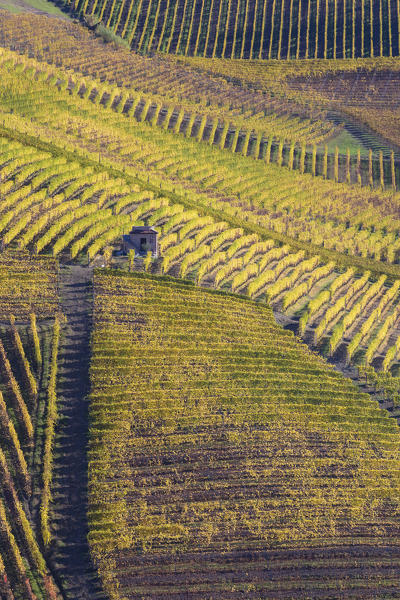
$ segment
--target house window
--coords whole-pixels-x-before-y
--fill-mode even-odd
[[[141,238],[140,241],[140,245],[142,246],[146,245],[146,240],[147,242],[146,238]]]

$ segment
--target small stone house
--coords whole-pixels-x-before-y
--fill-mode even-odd
[[[148,250],[152,252],[153,256],[158,257],[158,233],[154,228],[147,226],[134,226],[129,234],[123,235],[122,249],[125,254],[129,254],[129,250],[134,250],[136,254],[147,254]]]

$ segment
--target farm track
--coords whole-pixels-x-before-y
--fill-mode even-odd
[[[56,440],[56,450],[54,460],[54,479],[53,494],[54,510],[52,520],[57,543],[52,553],[51,560],[54,571],[58,573],[65,600],[106,600],[90,558],[87,536],[88,529],[87,518],[87,467],[88,403],[86,399],[89,389],[89,362],[92,301],[92,269],[76,266],[69,266],[60,268],[60,284],[61,308],[67,320],[63,333],[60,349],[60,362],[58,386],[58,411],[59,417]]]

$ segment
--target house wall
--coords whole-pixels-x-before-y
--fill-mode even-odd
[[[150,234],[135,234],[130,236],[130,240],[131,244],[135,250],[135,252],[139,253],[142,251],[141,246],[141,239],[145,238],[146,242],[149,246],[149,248],[153,254],[157,254],[158,252],[157,236]]]

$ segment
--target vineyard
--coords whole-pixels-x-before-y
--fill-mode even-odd
[[[86,113],[87,128],[78,130],[70,142],[84,142],[86,162],[74,153],[56,153],[49,143],[47,151],[4,138],[0,141],[1,187],[4,198],[0,203],[0,224],[3,247],[91,262],[100,252],[109,263],[115,241],[133,225],[145,224],[159,227],[162,256],[161,272],[192,278],[201,284],[226,289],[268,302],[294,319],[298,332],[310,343],[331,355],[351,341],[346,360],[360,359],[364,354],[368,365],[373,361],[387,370],[398,359],[397,339],[392,337],[398,326],[397,295],[389,291],[389,300],[385,302],[387,286],[399,277],[398,263],[400,251],[397,193],[354,187],[287,170],[263,160],[255,161],[242,153],[224,152],[183,136],[178,138],[176,134],[130,116],[104,104],[104,116],[98,114],[98,104],[66,91],[61,68],[55,75],[40,63],[3,50],[4,96],[4,117],[21,129],[28,124],[26,110],[30,110],[32,122],[38,122],[42,139],[48,140],[48,129],[74,133],[73,116],[77,102]],[[114,161],[87,161],[98,156],[88,144],[93,142],[90,122],[95,119],[98,133],[103,119],[109,143],[112,134],[116,143],[125,143],[131,130],[142,143],[112,151]],[[152,181],[143,181],[135,169],[143,169],[143,160],[147,169],[152,168]],[[158,150],[156,161],[154,146],[163,139],[168,158]],[[380,276],[390,278],[375,289],[369,280]],[[26,102],[28,92],[41,98],[36,107]],[[197,163],[210,164],[208,178],[203,168],[196,174]],[[370,295],[369,287],[384,295],[381,307],[375,294]],[[176,176],[186,183],[178,196]],[[242,163],[243,177],[233,177]],[[119,171],[109,168],[118,157]],[[68,86],[80,85],[68,77]],[[351,319],[342,320],[351,307]],[[5,112],[12,102],[13,114]],[[343,207],[339,216],[336,209],[338,203]],[[56,98],[50,89],[56,83]],[[134,161],[138,151],[141,163]],[[380,318],[384,316],[386,320],[381,328]],[[212,172],[215,184],[209,181]]]
[[[3,2],[0,11],[0,600],[295,600],[378,600],[400,598],[399,444],[400,408],[400,122],[398,118],[400,70],[400,3],[390,0],[269,0],[57,0],[57,11],[33,0],[16,0],[15,13]],[[149,227],[155,246],[147,244]]]
[[[23,172],[14,196],[15,182],[7,180],[3,183],[11,204],[29,191],[33,183],[36,193],[17,205],[24,217],[2,238],[5,244],[18,240],[21,232],[35,220],[35,210],[23,212],[25,206],[29,208],[33,196],[36,206],[50,204],[53,215],[67,210],[66,205],[55,206],[66,198],[71,198],[84,187],[83,202],[91,198],[90,181],[97,194],[103,189],[99,179],[109,179],[110,167],[118,168],[118,178],[105,182],[105,186],[121,183],[120,191],[124,191],[124,178],[129,175],[165,192],[181,190],[181,195],[196,198],[204,210],[212,208],[270,232],[282,241],[289,238],[319,246],[340,252],[350,247],[351,254],[392,263],[397,261],[398,201],[393,189],[363,188],[326,180],[305,173],[305,146],[298,157],[299,170],[282,169],[283,153],[274,165],[271,161],[271,146],[268,142],[260,151],[266,154],[256,161],[246,149],[231,151],[200,143],[195,139],[153,126],[148,120],[133,118],[105,106],[100,113],[98,105],[87,99],[78,97],[65,90],[59,81],[60,71],[52,75],[46,70],[35,73],[32,60],[19,61],[18,55],[3,51],[2,71],[4,84],[1,102],[5,132],[20,130],[22,137],[39,136],[54,154],[54,141],[74,155],[73,165],[62,166],[66,154],[57,149],[57,161],[49,160],[55,181],[43,190],[47,180],[43,163],[39,164],[40,176],[22,190]],[[77,151],[81,154],[88,177],[81,175],[82,185],[72,178],[72,173],[60,174],[64,170],[78,168]],[[107,203],[107,194],[103,194],[97,207],[106,210],[86,219],[92,219],[111,216]],[[322,157],[313,152],[314,162],[323,159],[325,170],[337,171],[338,155],[329,167],[328,154]],[[29,235],[21,240],[21,248],[36,231],[29,227]],[[7,227],[13,210],[5,214],[2,222]],[[70,181],[72,182],[61,195],[55,193]],[[32,177],[33,165],[27,168],[27,181]],[[293,164],[295,157],[293,144],[289,158]],[[51,78],[59,83],[53,94]],[[3,178],[12,179],[13,170],[8,177],[6,168]],[[336,209],[338,203],[343,207],[339,215]],[[43,158],[44,154],[39,152],[36,159]],[[44,248],[42,239],[37,250]],[[45,215],[39,222],[45,226]],[[61,230],[63,221],[58,221],[57,225]],[[72,217],[69,211],[66,220]],[[397,181],[395,172],[392,180]],[[77,208],[78,198],[73,206]]]
[[[258,61],[216,60],[191,57],[184,60],[185,66],[204,70],[211,75],[246,82],[251,88],[266,89],[278,96],[310,108],[317,103],[320,110],[325,110],[333,119],[334,115],[346,123],[347,130],[354,133],[365,146],[374,151],[374,155],[381,152],[389,163],[390,146],[398,154],[400,132],[397,109],[399,100],[398,91],[399,69],[400,63],[398,58],[381,58],[324,60],[274,61],[263,63]],[[373,170],[379,172],[379,161],[375,159]]]
[[[89,468],[89,502],[90,544],[111,598],[180,598],[183,589],[188,598],[206,597],[218,588],[223,598],[244,592],[248,598],[280,597],[278,591],[302,597],[302,558],[312,551],[320,576],[308,581],[310,588],[328,590],[340,582],[342,591],[363,588],[367,576],[369,594],[373,594],[377,558],[367,549],[355,582],[351,577],[352,563],[357,557],[351,539],[367,548],[384,546],[381,560],[398,536],[392,486],[397,486],[398,434],[396,425],[349,382],[276,325],[268,308],[230,295],[208,292],[172,280],[108,272],[95,275],[95,285]],[[378,585],[390,593],[398,551],[394,547],[389,553],[390,567]],[[278,548],[265,565],[265,544],[278,543]],[[279,568],[290,571],[290,579],[282,578]],[[335,548],[341,547],[342,560],[335,559]],[[279,557],[288,557],[278,566]]]
[[[220,72],[241,77],[248,75],[252,83],[262,72],[262,82],[267,84],[268,90],[244,89],[224,79],[224,102],[218,92],[222,78],[207,74],[210,61],[195,61],[193,69],[189,61],[184,65],[165,57],[149,58],[134,54],[122,54],[101,44],[83,28],[76,29],[62,21],[56,29],[39,17],[25,19],[24,28],[19,30],[20,18],[5,15],[0,27],[0,39],[2,44],[51,64],[71,68],[79,74],[91,75],[89,82],[80,77],[74,82],[76,94],[90,98],[97,104],[113,107],[118,112],[135,116],[139,120],[197,139],[203,139],[209,144],[269,160],[278,164],[328,178],[370,185],[396,187],[400,176],[399,155],[375,137],[365,136],[359,139],[342,139],[343,125],[340,118],[329,116],[324,98],[320,98],[321,107],[315,105],[315,92],[300,95],[298,84],[292,90],[287,81],[294,78],[290,66],[264,68],[260,70],[247,69],[248,61],[235,61],[233,69],[229,61],[214,61],[210,63]],[[300,61],[300,65],[315,64],[314,71],[318,71],[327,61]],[[382,62],[380,69],[397,68],[392,60]],[[72,45],[78,34],[82,52]],[[369,60],[363,62],[366,69],[371,68]],[[301,67],[300,72],[309,72],[310,67]],[[361,145],[357,148],[347,147],[355,142]],[[359,68],[358,61],[352,61],[353,68]],[[363,117],[368,121],[368,114],[365,110]],[[336,157],[335,139],[338,145]],[[55,76],[63,76],[56,71]],[[153,76],[147,77],[149,70]]]
[[[362,0],[358,2],[342,0],[269,0],[208,0],[202,3],[195,0],[138,0],[63,0],[64,6],[72,12],[83,15],[89,24],[100,23],[111,32],[123,39],[133,50],[144,53],[163,52],[182,55],[244,59],[273,59],[284,60],[304,58],[318,58],[329,59],[399,55],[400,21],[400,10],[397,2],[389,0]]]
[[[356,73],[343,72],[339,75],[335,73],[328,73],[307,79],[306,84],[304,78],[293,78],[289,85],[295,95],[313,96],[317,93],[323,103],[328,103],[333,108],[340,106],[340,110],[345,112],[355,122],[361,122],[367,125],[371,132],[382,136],[392,144],[398,145],[400,137],[400,126],[397,112],[398,98],[399,75],[397,68],[393,69],[391,60],[385,65],[373,71],[359,69]]]
[[[57,265],[50,259],[32,259],[27,255],[2,254],[0,260],[1,277],[0,310],[2,323],[0,329],[0,427],[1,431],[0,454],[0,523],[1,550],[0,565],[1,571],[0,596],[7,600],[58,600],[59,592],[44,556],[52,537],[49,509],[51,494],[54,426],[56,421],[55,391],[60,323],[57,287]]]
[[[58,309],[57,266],[55,261],[47,257],[31,259],[28,253],[20,252],[16,254],[4,252],[0,256],[0,319],[5,322],[11,313],[21,320],[28,321],[31,314],[35,314],[41,319],[48,319],[54,317]]]

